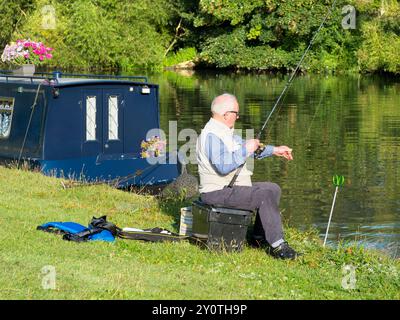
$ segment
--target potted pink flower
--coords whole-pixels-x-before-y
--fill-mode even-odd
[[[40,65],[44,63],[53,57],[52,53],[53,49],[44,45],[43,43],[39,42],[31,41],[30,39],[26,40],[20,39],[15,42],[12,42],[5,47],[2,54],[1,59],[3,62],[15,65],[21,66],[21,68],[14,70],[14,74],[23,75],[27,75],[27,71],[29,73],[28,75],[33,75],[36,65]]]

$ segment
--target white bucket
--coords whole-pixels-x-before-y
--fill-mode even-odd
[[[192,234],[192,227],[193,221],[192,208],[190,207],[183,207],[185,208],[181,208],[180,224],[180,228],[179,233],[181,236],[191,236]]]

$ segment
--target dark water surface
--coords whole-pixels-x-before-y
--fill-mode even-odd
[[[332,179],[333,174],[345,175],[345,186],[339,190],[334,211],[328,240],[331,245],[336,245],[339,240],[355,241],[367,247],[379,248],[394,256],[400,256],[400,160],[400,78],[362,76],[347,77],[321,76],[301,76],[296,78],[281,106],[271,119],[261,140],[276,145],[287,145],[293,148],[294,161],[288,162],[283,159],[275,157],[255,162],[253,181],[274,181],[282,187],[281,211],[289,225],[304,230],[312,226],[318,229],[323,240],[334,194]],[[199,73],[179,75],[171,71],[158,75],[150,75],[149,80],[160,85],[161,126],[168,135],[169,121],[177,121],[178,129],[191,128],[198,133],[210,117],[210,102],[218,94],[229,92],[237,95],[240,105],[240,118],[237,123],[238,129],[260,128],[287,81],[287,76],[223,73]],[[197,175],[196,165],[189,165],[189,172]]]

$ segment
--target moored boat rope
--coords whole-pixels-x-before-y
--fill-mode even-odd
[[[31,107],[31,112],[27,127],[25,133],[21,148],[20,149],[17,164],[17,169],[19,168],[20,162],[25,145],[27,137],[30,127],[33,115],[38,98],[41,86],[44,83],[40,82],[36,91],[36,93],[34,101]]]

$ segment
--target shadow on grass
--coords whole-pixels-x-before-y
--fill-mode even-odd
[[[178,232],[179,230],[180,222],[181,208],[191,206],[193,200],[197,199],[198,197],[191,198],[187,199],[176,197],[166,197],[156,196],[156,198],[158,202],[159,207],[162,213],[167,215],[173,218],[173,226]]]

